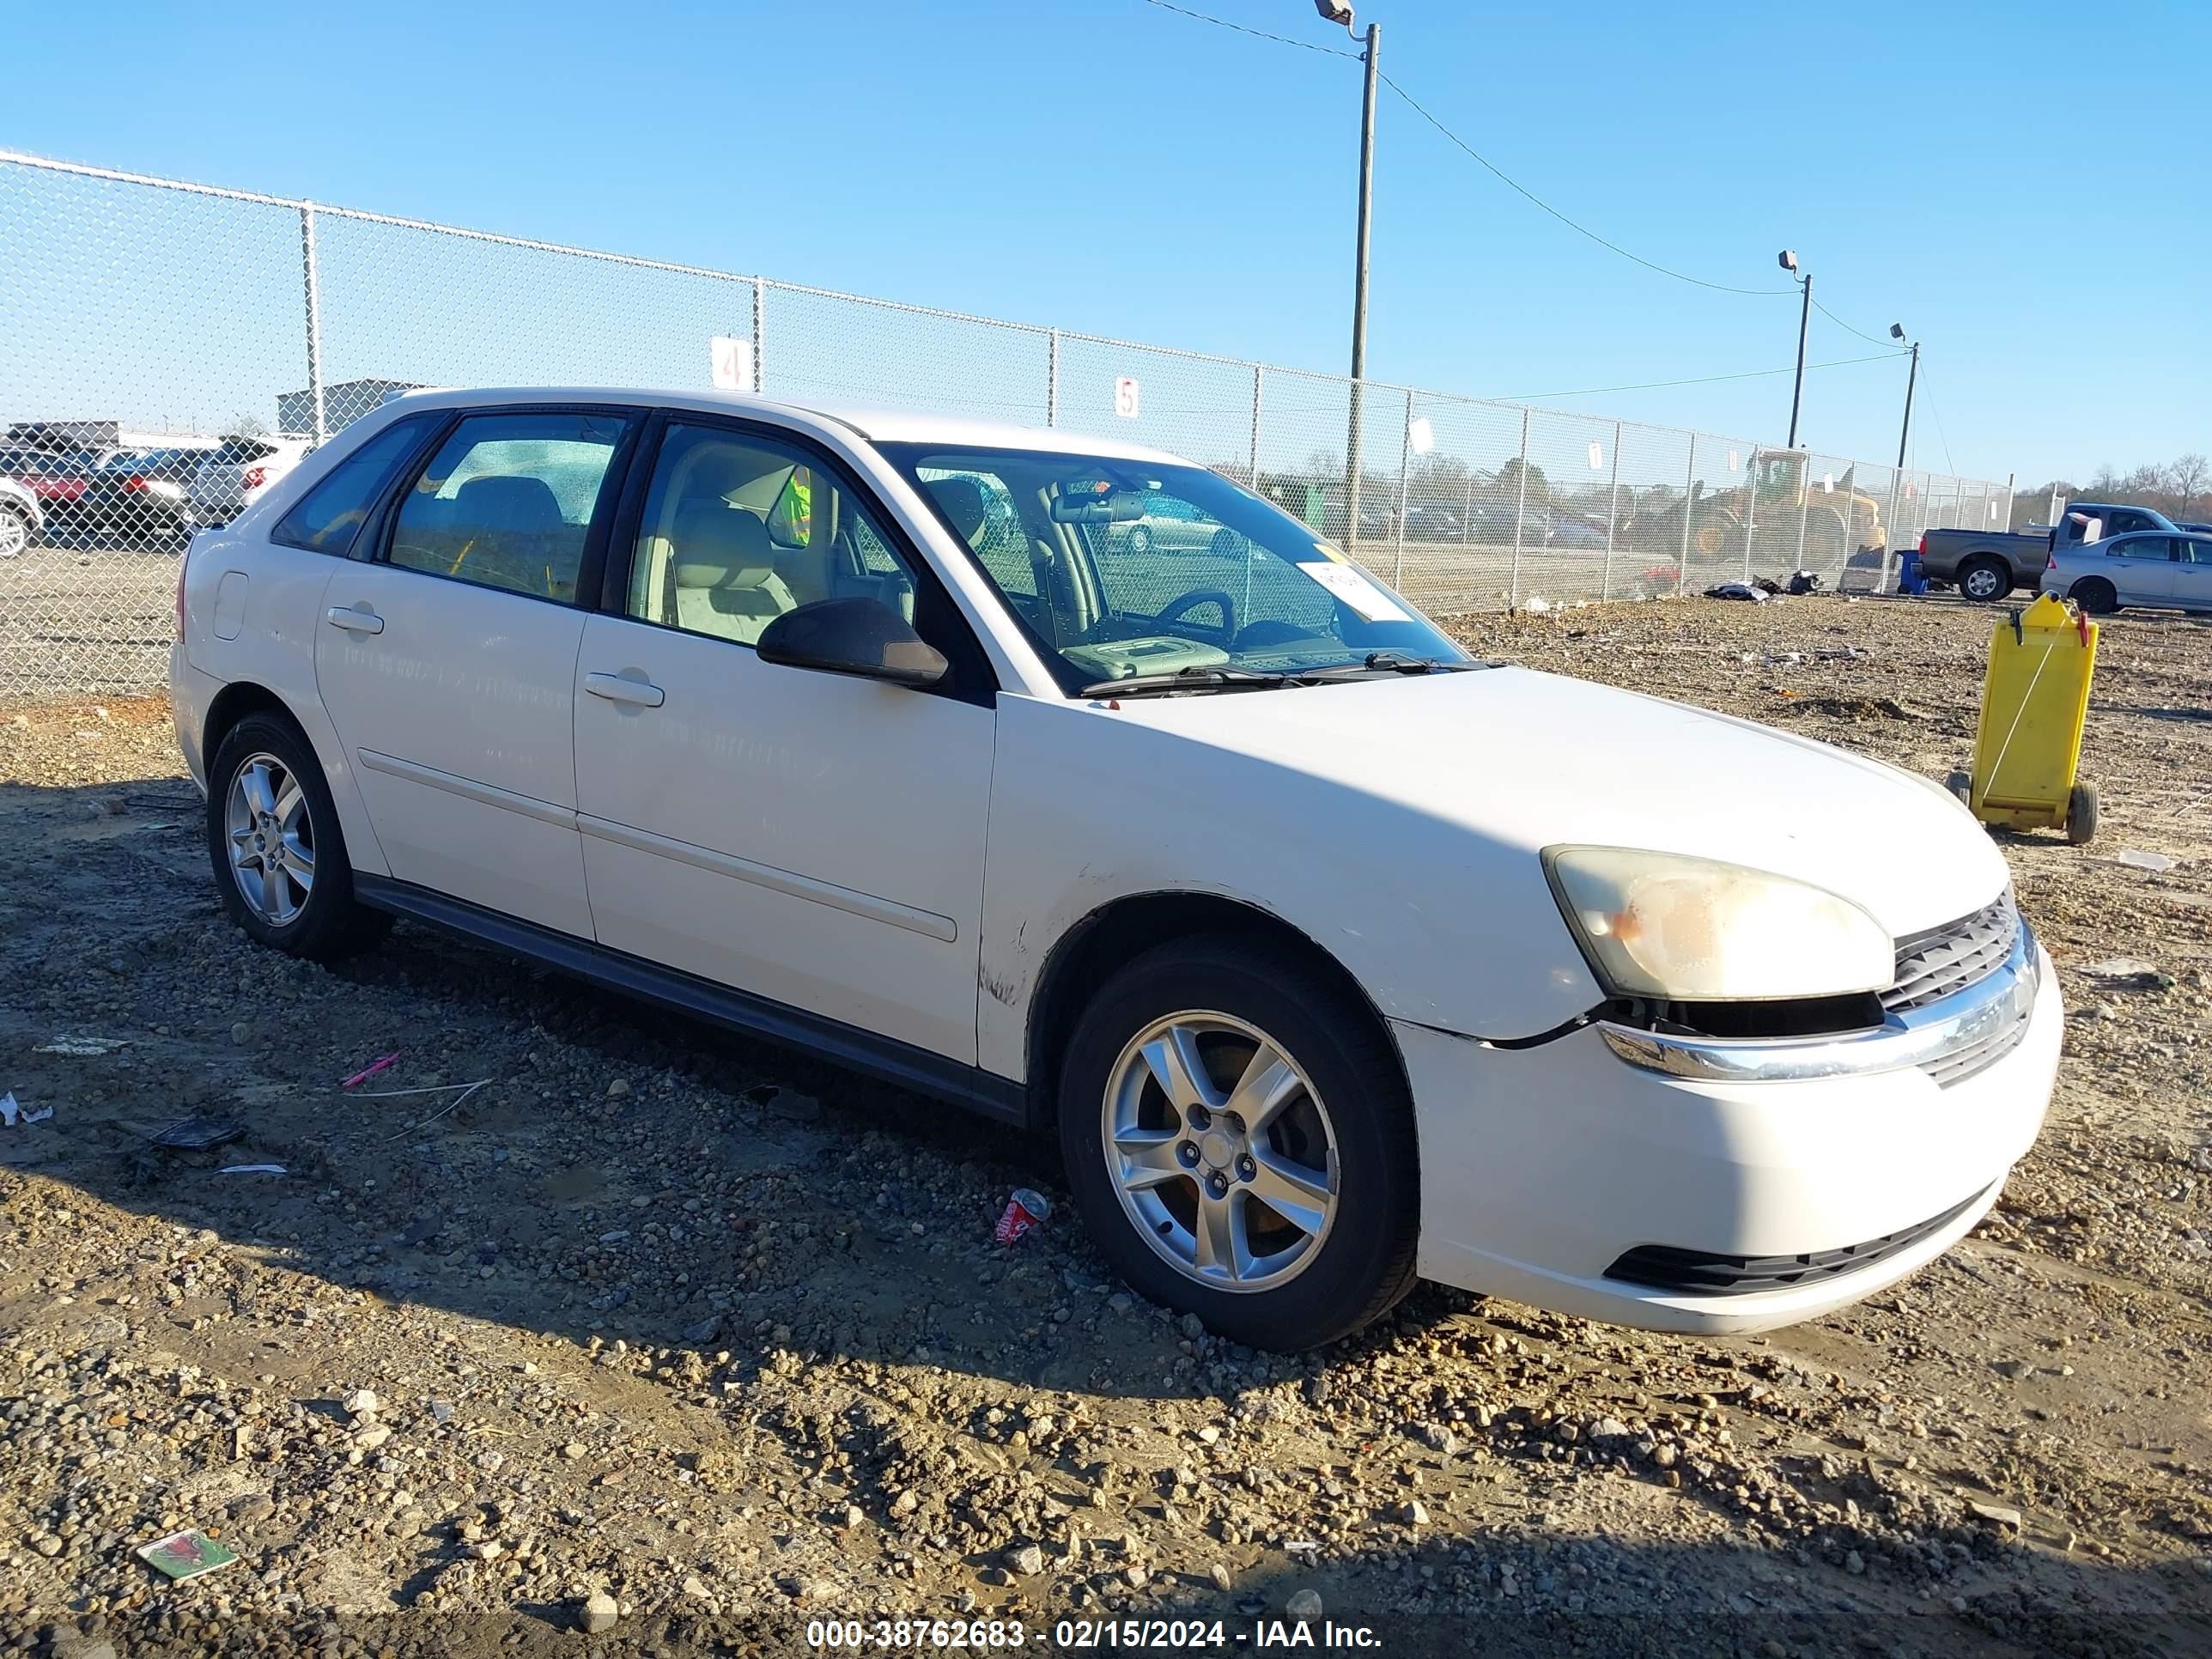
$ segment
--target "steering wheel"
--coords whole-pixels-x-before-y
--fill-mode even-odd
[[[1202,587],[1191,590],[1170,601],[1158,612],[1155,622],[1164,624],[1179,618],[1187,611],[1205,604],[1216,605],[1221,614],[1220,635],[1224,641],[1234,640],[1237,632],[1235,601],[1228,592],[1218,588]]]

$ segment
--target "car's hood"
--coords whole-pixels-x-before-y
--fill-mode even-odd
[[[1729,861],[1816,884],[1861,904],[1895,937],[1948,923],[1989,902],[2008,883],[2007,865],[1984,830],[1938,786],[1833,746],[1671,702],[1528,669],[1506,668],[1304,688],[1125,702],[1118,718],[1277,765],[1476,832],[1492,842],[1530,853],[1565,842],[1636,848]],[[1387,859],[1387,846],[1358,849]]]

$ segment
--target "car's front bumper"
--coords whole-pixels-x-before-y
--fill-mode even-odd
[[[2062,1004],[2047,956],[2022,932],[2022,954],[1936,1016],[1966,1015],[1958,1043],[1988,1036],[1992,1020],[2014,1022],[1998,1057],[1959,1075],[1963,1046],[1930,1061],[1928,1042],[1895,1032],[1830,1042],[1684,1045],[1692,1051],[1736,1050],[1732,1060],[1655,1065],[1656,1053],[1625,1060],[1623,1034],[1595,1025],[1533,1048],[1502,1048],[1417,1025],[1393,1023],[1415,1098],[1422,1163],[1422,1276],[1580,1316],[1628,1325],[1705,1334],[1751,1331],[1803,1321],[1846,1304],[1917,1270],[1967,1232],[1995,1201],[2008,1169],[2035,1139],[2051,1094],[2063,1032]],[[1692,1263],[1676,1285],[1634,1282],[1653,1261]],[[1741,1263],[1732,1289],[1697,1288],[1729,1279],[1725,1264]],[[1791,1064],[1759,1073],[1778,1054]]]

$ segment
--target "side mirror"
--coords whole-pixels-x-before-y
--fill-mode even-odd
[[[756,650],[761,660],[786,666],[847,675],[921,689],[939,684],[950,671],[946,659],[921,638],[897,611],[875,599],[854,598],[822,600],[801,605],[771,621],[758,637]]]

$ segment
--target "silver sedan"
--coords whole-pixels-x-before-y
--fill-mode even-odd
[[[2131,606],[2212,612],[2212,535],[2144,532],[2125,534],[2054,551],[2041,579],[2041,591],[2078,601],[2085,611],[2101,614]]]

